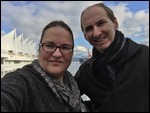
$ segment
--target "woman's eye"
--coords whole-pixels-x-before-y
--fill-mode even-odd
[[[70,49],[69,47],[60,47],[65,50]]]
[[[45,45],[46,47],[51,48],[55,48],[55,46],[54,45],[50,45],[49,44]]]

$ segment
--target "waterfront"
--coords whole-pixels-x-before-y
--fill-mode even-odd
[[[72,61],[72,62],[69,67],[68,70],[69,71],[70,71],[73,76],[74,76],[78,69],[80,65],[81,65],[79,61]],[[11,67],[10,63],[9,66],[8,64],[6,68],[6,64],[5,67],[4,66],[0,65],[2,66],[1,69],[1,78],[3,77],[2,73],[3,71],[2,70],[4,70],[6,71],[8,67],[9,69]],[[13,65],[13,68],[16,68],[14,69],[19,68],[24,66],[22,64],[21,67],[18,63],[18,65]],[[82,96],[83,100],[89,100],[89,98],[85,95]],[[16,67],[19,65],[20,67]],[[4,67],[4,69],[2,68],[3,67]],[[11,70],[13,71],[12,68]],[[24,65],[25,65],[25,64],[24,63]]]
[[[72,61],[72,62],[69,67],[68,70],[69,71],[70,71],[73,76],[74,76],[80,66],[81,65],[79,61]],[[83,95],[81,96],[83,100],[91,100],[85,95]]]
[[[80,65],[81,65],[79,61],[72,61],[68,69],[68,71],[70,71],[73,76],[74,76],[78,69]]]

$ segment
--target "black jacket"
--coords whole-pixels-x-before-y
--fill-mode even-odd
[[[100,84],[102,80],[97,79],[93,73],[90,67],[90,59],[81,65],[76,75],[75,76],[75,80],[76,78],[80,91],[81,89],[81,94],[85,94],[90,98],[94,105],[92,107],[92,111],[99,112],[148,112],[149,110],[149,47],[147,46],[141,45],[136,43],[130,39],[127,38],[128,47],[127,45],[128,51],[126,61],[119,69],[117,73],[117,77],[116,79],[110,87],[107,86],[108,82],[104,84]]]
[[[3,77],[1,81],[1,112],[10,112],[8,111],[15,112],[57,112],[67,112],[69,111],[69,107],[61,103],[54,95],[51,90],[48,86],[47,83],[38,76],[37,75],[38,73],[34,70],[33,70],[32,66],[28,65],[24,67],[22,68],[24,69],[19,69],[16,71],[8,74]]]

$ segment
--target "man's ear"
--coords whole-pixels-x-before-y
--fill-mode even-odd
[[[85,34],[84,32],[84,36],[87,41],[88,41]]]
[[[115,29],[118,29],[119,25],[116,17],[115,17],[114,21],[113,21]]]

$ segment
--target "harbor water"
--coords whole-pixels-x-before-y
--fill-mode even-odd
[[[81,64],[79,61],[73,61],[70,65],[68,69],[68,70],[74,77],[75,74],[79,68]],[[88,96],[84,95],[81,96],[83,100],[90,100]]]
[[[69,67],[68,70],[73,76],[74,76],[78,69],[79,69],[80,65],[81,65],[79,61],[72,61],[72,62]]]

